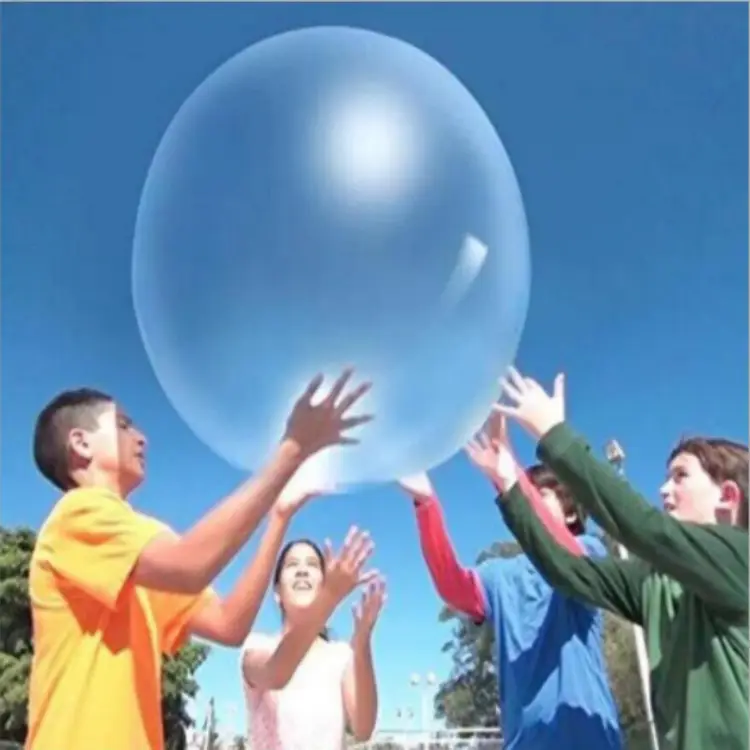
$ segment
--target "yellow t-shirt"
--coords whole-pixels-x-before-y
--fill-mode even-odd
[[[59,500],[40,532],[31,563],[29,582],[34,634],[34,652],[30,685],[27,750],[163,750],[163,735],[161,709],[161,654],[174,652],[182,645],[191,616],[203,605],[210,591],[196,597],[147,590],[132,583],[131,573],[143,548],[168,527],[138,512],[117,495],[99,487],[72,490]]]

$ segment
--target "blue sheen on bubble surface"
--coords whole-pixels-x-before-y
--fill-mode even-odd
[[[318,370],[332,377],[346,364],[375,385],[358,410],[375,411],[377,420],[355,431],[361,445],[330,450],[316,460],[326,480],[348,484],[390,480],[432,467],[452,456],[481,425],[497,393],[497,378],[515,357],[528,307],[530,268],[527,227],[521,195],[509,158],[490,120],[463,84],[435,59],[403,41],[357,28],[321,27],[288,32],[256,43],[222,65],[190,95],[167,128],[149,169],[138,210],[133,257],[133,298],[140,332],[155,373],[170,402],[192,430],[211,449],[237,468],[257,470],[281,435],[291,403]]]

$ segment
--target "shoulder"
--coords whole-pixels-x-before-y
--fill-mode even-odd
[[[106,524],[120,520],[136,520],[151,524],[158,523],[153,519],[136,512],[127,501],[115,493],[104,488],[90,487],[74,489],[68,492],[57,502],[48,519],[49,528],[54,528],[71,526],[76,527],[102,523]]]
[[[475,570],[481,581],[486,585],[488,585],[496,581],[504,579],[513,574],[519,568],[519,562],[525,559],[524,555],[520,554],[512,557],[494,557],[486,560],[478,565]]]
[[[105,512],[117,508],[126,502],[115,493],[103,488],[93,487],[72,489],[64,494],[55,505],[48,520],[53,521],[68,517],[75,514],[91,512]]]
[[[56,502],[40,530],[38,536],[37,547],[40,548],[72,533],[77,537],[89,527],[97,526],[117,518],[125,505],[125,501],[115,494],[102,488],[77,488],[66,493]]]

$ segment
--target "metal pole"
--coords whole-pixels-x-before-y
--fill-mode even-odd
[[[633,624],[633,630],[644,704],[649,732],[650,742],[652,750],[659,750],[659,742],[652,710],[650,684],[650,669],[644,631],[637,625]],[[611,440],[605,447],[605,453],[607,460],[610,464],[621,477],[625,477],[624,463],[626,455],[619,443],[615,440]],[[629,554],[624,545],[617,543],[617,554],[623,560],[629,560]]]

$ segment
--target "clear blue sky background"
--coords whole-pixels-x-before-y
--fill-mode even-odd
[[[2,523],[40,525],[57,496],[36,474],[30,458],[31,429],[38,409],[59,389],[88,383],[118,395],[151,438],[150,480],[134,499],[138,506],[184,530],[242,478],[197,441],[173,412],[155,379],[140,343],[130,297],[130,262],[135,212],[148,165],[164,129],[181,103],[201,80],[232,54],[268,35],[305,25],[340,24],[360,26],[399,37],[435,56],[464,81],[494,121],[517,169],[529,217],[534,268],[531,309],[518,359],[521,368],[547,381],[562,367],[568,372],[569,414],[596,447],[616,435],[629,452],[629,475],[655,501],[665,456],[675,439],[685,432],[714,433],[745,439],[748,427],[748,143],[747,6],[743,4],[380,5],[311,7],[234,5],[7,5],[3,8],[2,89]],[[434,670],[443,678],[450,667],[440,650],[449,630],[436,622],[439,605],[421,561],[410,504],[390,486],[357,495],[318,501],[297,519],[294,534],[340,538],[352,522],[370,529],[378,543],[377,564],[390,579],[390,601],[377,632],[376,653],[382,698],[381,725],[396,725],[396,707],[418,705],[408,673]],[[494,540],[505,537],[490,491],[459,456],[434,473],[460,555],[467,562]],[[213,693],[221,705],[242,702],[236,653],[217,650],[200,673],[203,699]],[[227,592],[255,547],[255,539],[220,579],[219,589]],[[269,599],[257,627],[273,631],[280,622]],[[348,635],[350,622],[345,610],[332,623],[339,634]],[[530,457],[530,445],[519,441],[523,456]]]

